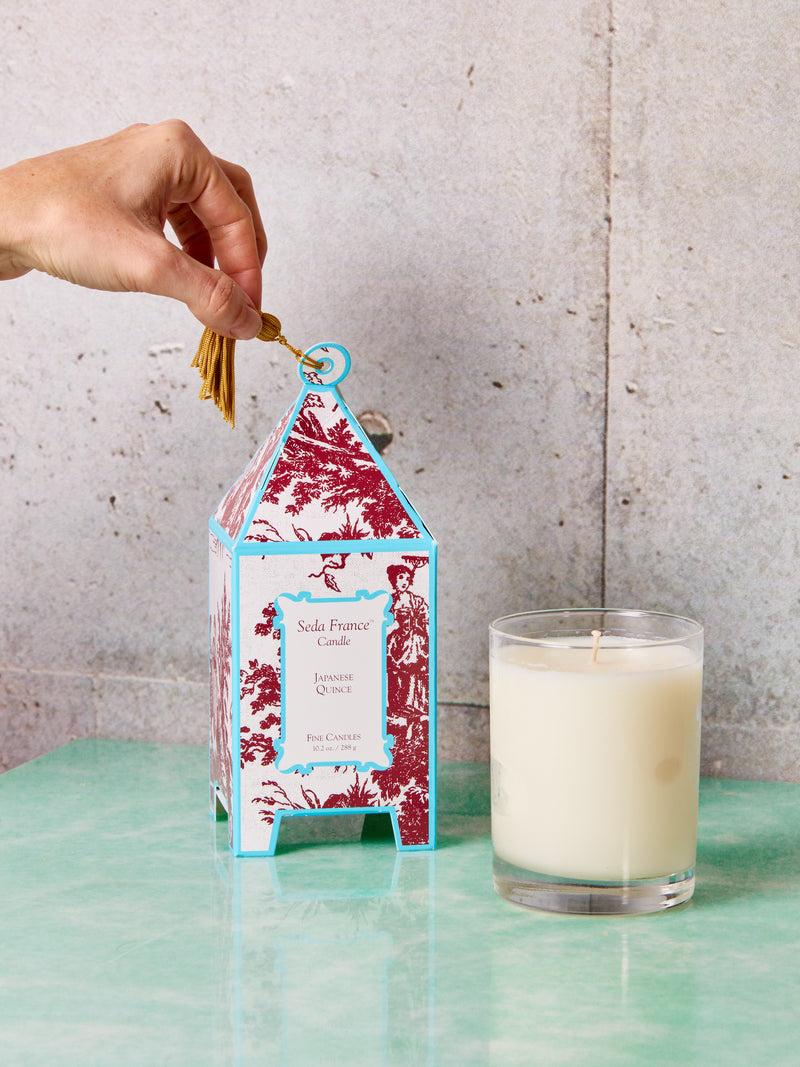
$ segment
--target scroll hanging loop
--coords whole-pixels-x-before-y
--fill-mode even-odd
[[[202,379],[202,385],[199,395],[200,399],[212,399],[232,428],[235,424],[235,387],[234,362],[235,340],[218,334],[208,327],[204,331],[197,351],[191,365],[198,368]],[[310,357],[290,344],[282,334],[280,321],[270,313],[261,312],[262,328],[256,337],[263,342],[276,341],[292,352],[299,363],[314,370],[320,370],[324,364]]]

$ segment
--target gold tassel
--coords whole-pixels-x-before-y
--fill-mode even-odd
[[[206,327],[191,366],[198,368],[203,382],[199,395],[200,399],[213,399],[226,421],[235,427],[235,388],[234,365],[235,340],[220,335]],[[275,316],[261,311],[262,328],[257,337],[264,342],[276,341],[288,348],[302,365],[318,370],[325,364],[306,356],[303,352],[289,344],[281,332],[281,323]]]
[[[225,419],[233,427],[235,423],[235,394],[234,361],[235,340],[220,335],[206,327],[191,366],[198,368],[203,381],[199,395],[200,399],[213,399]]]

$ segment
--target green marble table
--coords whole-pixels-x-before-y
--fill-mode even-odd
[[[234,859],[227,849],[226,827],[208,816],[207,753],[200,747],[80,740],[0,776],[0,884],[2,888],[2,966],[0,981],[0,1063],[15,1067],[212,1065],[531,1065],[798,1064],[800,1060],[800,785],[717,780],[702,782],[697,891],[691,903],[654,915],[626,918],[560,916],[524,910],[497,897],[491,886],[487,767],[444,763],[439,774],[439,846],[436,852],[398,854],[391,839],[282,845],[273,859]]]

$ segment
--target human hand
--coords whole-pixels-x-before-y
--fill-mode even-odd
[[[104,139],[20,162],[0,171],[0,280],[14,278],[36,269],[86,287],[112,291],[142,291],[183,301],[200,321],[222,335],[241,339],[254,337],[261,328],[261,274],[267,243],[249,174],[242,167],[215,157],[184,122],[171,120],[152,125],[136,124]],[[168,220],[182,248],[167,240],[163,227]]]

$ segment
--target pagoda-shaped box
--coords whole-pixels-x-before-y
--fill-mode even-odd
[[[340,345],[315,345],[319,370],[300,367],[302,387],[298,398],[222,500],[210,521],[211,763],[212,810],[228,812],[230,845],[236,855],[274,855],[282,819],[338,812],[389,813],[399,849],[432,849],[435,845],[435,542],[336,389],[350,368],[349,354]]]

